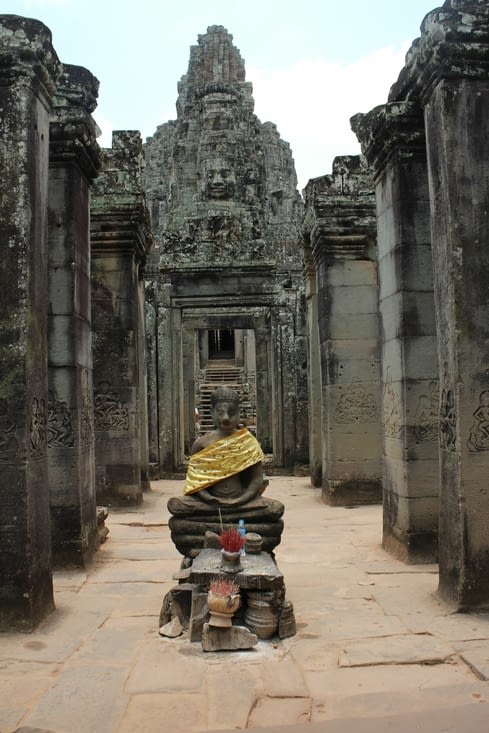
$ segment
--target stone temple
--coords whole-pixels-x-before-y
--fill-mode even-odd
[[[230,35],[222,26],[211,26],[191,49],[188,71],[178,85],[177,120],[162,124],[145,145],[145,167],[143,181],[155,245],[145,268],[149,354],[149,452],[152,469],[173,470],[181,466],[195,435],[195,407],[205,421],[208,412],[208,385],[225,379],[237,385],[242,394],[244,416],[252,427],[256,425],[264,451],[273,455],[274,464],[291,469],[296,463],[307,463],[307,392],[305,344],[304,297],[300,235],[303,204],[299,194],[291,151],[272,123],[262,124],[255,115],[251,84],[245,80],[244,62]]]
[[[183,477],[194,438],[210,428],[209,395],[221,383],[240,393],[243,421],[262,446],[266,473],[307,473],[327,504],[343,506],[383,502],[383,548],[408,564],[439,563],[439,596],[458,611],[489,608],[489,491],[489,373],[488,369],[489,279],[489,7],[486,0],[448,0],[427,14],[386,99],[350,120],[363,153],[335,158],[330,171],[308,182],[302,196],[298,191],[292,151],[271,122],[262,123],[254,114],[252,87],[233,37],[223,26],[210,26],[191,49],[188,69],[178,84],[177,119],[163,122],[145,143],[137,130],[114,131],[111,148],[99,148],[95,118],[99,82],[90,70],[59,60],[48,28],[39,20],[0,14],[0,438],[0,628],[32,629],[55,608],[51,571],[57,566],[89,566],[106,535],[104,506],[141,504],[153,478]]]

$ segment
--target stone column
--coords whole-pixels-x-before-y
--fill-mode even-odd
[[[309,412],[309,462],[311,474],[311,484],[315,487],[320,487],[322,483],[322,466],[321,443],[322,424],[321,415],[321,381],[318,323],[318,310],[316,276],[312,253],[309,244],[304,246],[305,269],[304,274],[307,316],[308,354],[307,360],[308,368]]]
[[[89,222],[90,186],[100,167],[100,151],[96,141],[96,125],[90,114],[96,107],[98,81],[83,67],[65,65],[53,102],[50,129],[49,209],[49,313],[48,317],[49,345],[48,453],[53,557],[55,564],[72,564],[84,566],[90,562],[99,544],[96,511],[91,339],[90,328],[90,259]]]
[[[150,479],[158,479],[160,475],[158,401],[157,355],[158,351],[157,310],[155,291],[157,286],[154,281],[146,281],[145,309],[147,383],[148,405],[148,447]]]
[[[103,171],[94,184],[91,211],[92,307],[96,472],[97,500],[104,503],[125,504],[138,504],[142,499],[142,478],[148,474],[148,456],[141,453],[141,401],[147,399],[141,379],[140,352],[142,321],[140,303],[140,270],[151,244],[149,222],[141,183],[142,145],[139,132],[120,131],[113,134],[113,147],[103,151]]]
[[[332,175],[311,180],[306,187],[306,214],[311,219],[310,238],[317,275],[319,332],[321,364],[323,433],[322,458],[322,493],[325,502],[334,505],[381,502],[380,375],[377,272],[375,234],[375,204],[372,178],[365,161],[359,156],[335,158]]]
[[[157,371],[158,389],[159,443],[160,473],[171,475],[175,468],[174,460],[177,426],[177,414],[174,405],[179,382],[178,378],[174,373],[172,314],[170,294],[171,285],[167,283],[163,284],[157,282],[156,289],[157,329]]]
[[[60,72],[60,64],[51,43],[51,32],[40,22],[12,15],[1,15],[0,20],[0,168],[2,172],[0,206],[0,481],[2,500],[0,519],[0,629],[17,627],[28,631],[54,609],[52,582],[47,443],[47,228],[49,113],[56,82]]]
[[[419,64],[416,80],[424,103],[430,188],[435,295],[440,373],[440,424],[441,474],[439,563],[441,595],[461,610],[489,606],[489,494],[488,485],[489,463],[489,255],[489,113],[489,7],[487,2],[453,0],[428,16],[422,29],[418,57],[412,61]]]
[[[375,172],[377,207],[377,236],[380,297],[382,368],[383,489],[383,547],[406,562],[436,562],[437,547],[439,479],[438,474],[438,421],[439,391],[431,248],[429,195],[423,113],[415,102],[397,102],[373,109],[368,115],[358,115],[352,119],[352,125]]]
[[[270,351],[271,339],[270,319],[264,316],[257,319],[255,330],[256,352],[256,410],[257,434],[264,453],[273,454],[273,427],[272,423],[273,417],[272,380],[271,355]]]

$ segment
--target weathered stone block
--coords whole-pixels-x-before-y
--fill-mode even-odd
[[[222,629],[211,626],[206,622],[203,627],[202,636],[202,646],[203,650],[208,652],[226,650],[244,650],[253,648],[258,642],[258,637],[243,626],[234,625],[228,628]]]

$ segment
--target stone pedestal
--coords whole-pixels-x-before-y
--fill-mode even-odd
[[[96,139],[96,127],[90,113],[95,109],[99,82],[84,68],[65,65],[54,99],[50,127],[49,212],[49,365],[48,444],[53,560],[56,564],[85,565],[89,563],[99,544],[96,514],[91,335],[89,213],[90,184],[100,168],[100,154]]]
[[[383,494],[383,547],[403,560],[410,562],[435,562],[437,555],[438,505],[439,484],[438,473],[438,413],[439,391],[431,249],[429,196],[423,116],[418,104],[403,102],[377,108],[368,115],[358,115],[351,121],[375,173],[377,208],[377,235],[380,299],[382,367]]]
[[[139,132],[118,132],[113,134],[113,147],[103,151],[103,169],[94,186],[91,209],[91,217],[93,368],[97,500],[102,503],[137,504],[142,500],[143,484],[148,475],[147,438],[140,437],[147,431],[146,411],[141,406],[146,402],[145,363],[141,349],[144,324],[140,302],[142,295],[140,287],[141,269],[151,243],[149,224],[141,182],[142,144]]]
[[[381,502],[380,381],[378,303],[375,221],[375,206],[372,177],[365,160],[356,156],[335,158],[332,175],[310,181],[306,189],[306,228],[315,265],[318,288],[318,310],[322,395],[323,444],[322,449],[322,484],[324,502],[335,505]]]
[[[2,111],[0,130],[0,168],[2,172],[2,194],[0,202],[0,482],[2,501],[0,516],[0,628],[31,629],[54,608],[52,587],[47,442],[48,399],[47,388],[47,251],[46,247],[48,184],[49,111],[61,65],[52,46],[50,31],[40,22],[11,15],[1,15],[0,20],[0,107]]]

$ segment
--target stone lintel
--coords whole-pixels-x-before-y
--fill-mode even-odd
[[[318,232],[314,237],[314,244],[313,251],[314,261],[317,269],[322,261],[337,260],[371,260],[370,246],[375,239],[375,225],[370,229],[362,233],[353,233],[347,228],[334,232]]]
[[[142,173],[143,159],[141,135],[139,131],[113,131],[112,148],[102,150],[102,171],[94,182],[92,194],[91,211],[91,236],[93,252],[131,252],[139,263],[144,262],[153,245],[149,214],[142,185]]]
[[[389,102],[405,99],[422,98],[423,104],[430,97],[433,89],[442,78],[487,79],[489,60],[489,6],[485,0],[447,0],[443,6],[427,14],[421,25],[421,36],[414,41],[406,56],[406,65],[401,71],[397,81],[391,88]]]
[[[0,15],[0,80],[3,85],[13,85],[22,77],[24,84],[26,78],[30,79],[31,84],[39,86],[38,94],[48,108],[56,87],[56,83],[62,68],[58,57],[52,45],[52,35],[50,31],[42,22],[32,19],[15,15]]]
[[[76,161],[87,179],[91,182],[97,175],[101,166],[101,151],[96,141],[97,131],[96,123],[91,115],[96,106],[99,86],[98,80],[84,67],[65,65],[54,97],[50,118],[50,163],[65,163],[69,161]]]
[[[414,102],[400,101],[378,106],[365,114],[360,113],[353,116],[350,121],[352,129],[355,133],[361,145],[363,153],[368,160],[374,171],[374,181],[379,178],[395,154],[397,157],[421,153],[425,156],[425,137],[423,112],[419,105]]]
[[[334,258],[362,259],[369,258],[367,253],[369,246],[376,236],[375,194],[372,173],[364,156],[341,156],[334,159],[332,174],[310,180],[305,188],[305,214],[302,231],[308,249],[312,251],[312,257],[316,265],[324,256]]]
[[[91,250],[93,255],[120,254],[124,253],[132,256],[139,264],[144,263],[153,242],[150,230],[146,227],[146,210],[141,204],[132,208],[133,218],[128,211],[116,213],[91,210]]]

